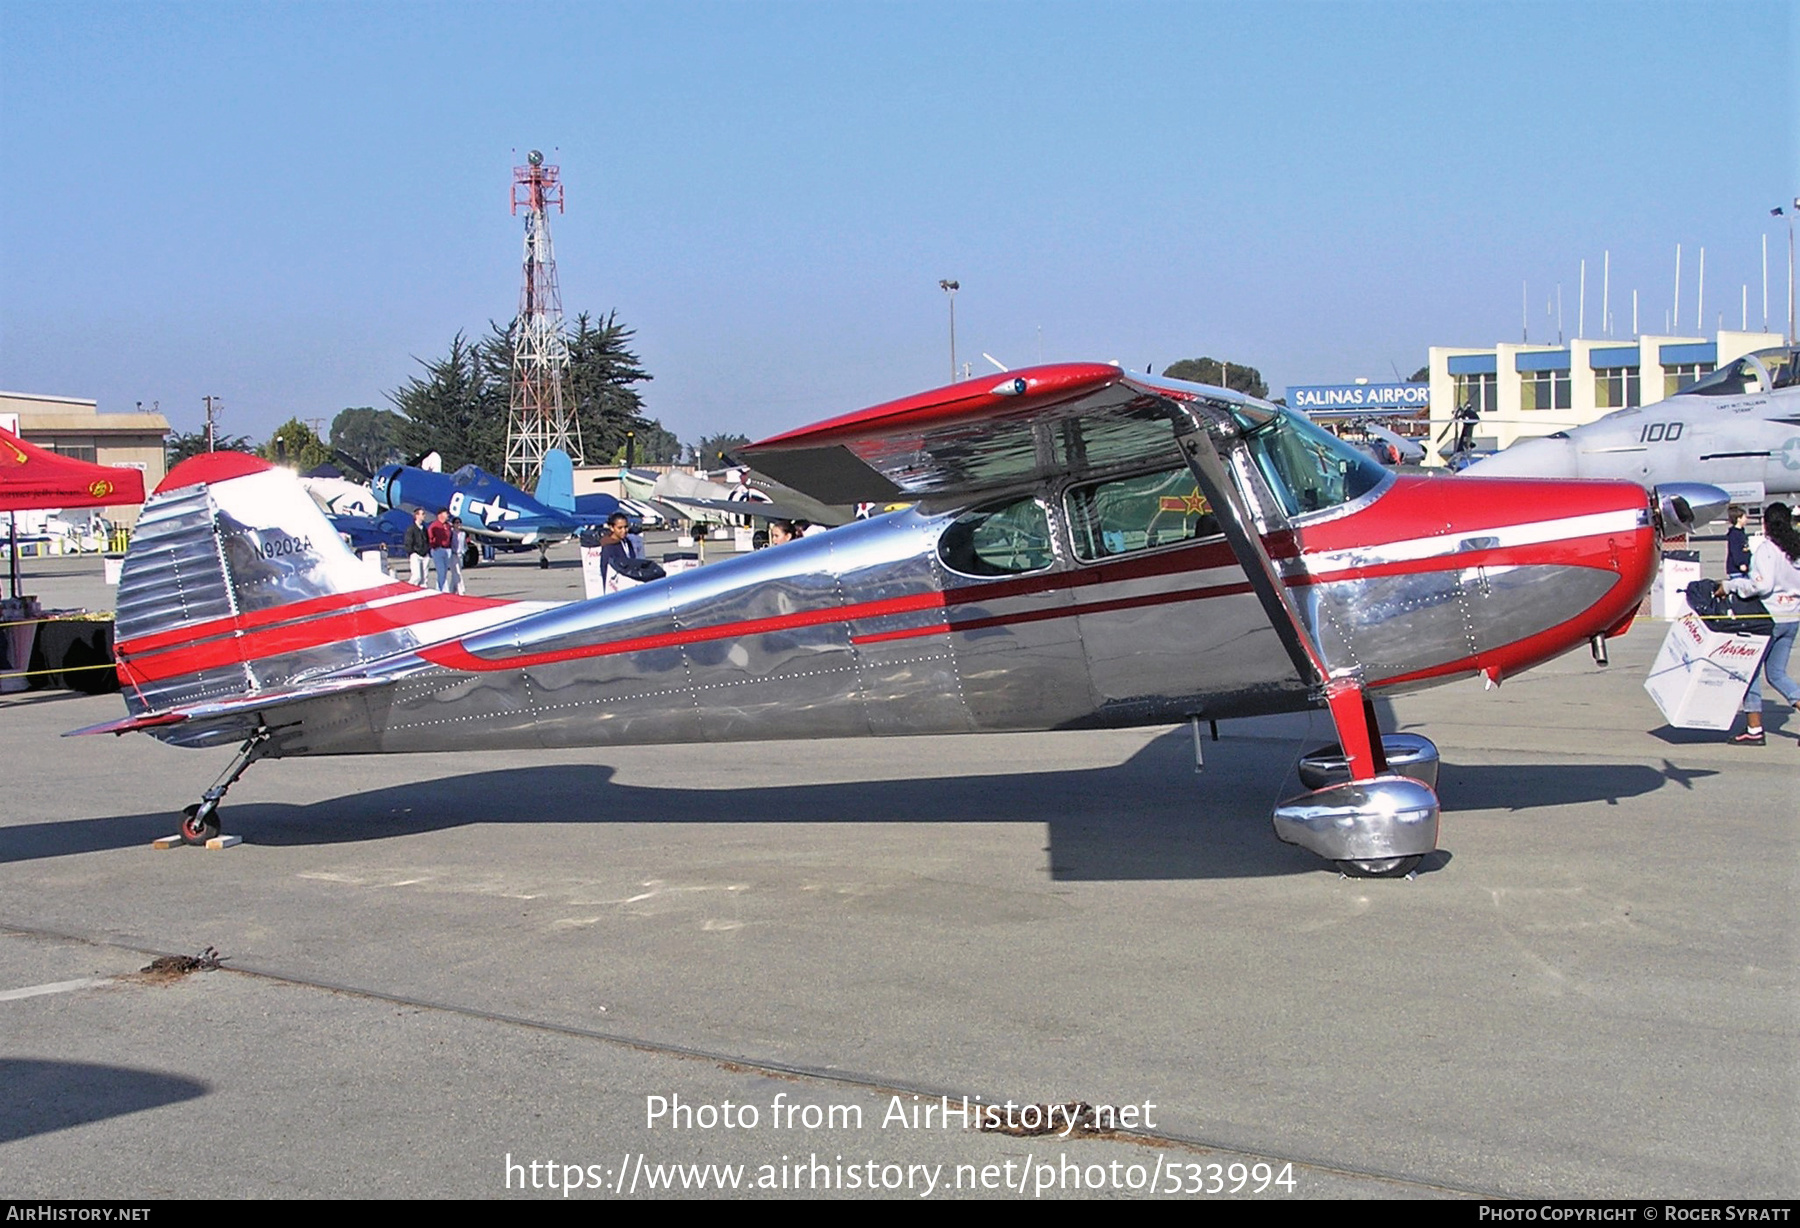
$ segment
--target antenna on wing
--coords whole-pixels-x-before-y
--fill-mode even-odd
[[[982,357],[992,364],[1002,373],[1008,372],[1009,368],[984,350]]]

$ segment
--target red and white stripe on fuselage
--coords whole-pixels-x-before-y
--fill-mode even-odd
[[[1462,508],[1465,487],[1453,479],[1400,479],[1373,504],[1351,515],[1321,522],[1269,542],[1289,588],[1387,575],[1546,565],[1597,568],[1621,577],[1603,601],[1516,645],[1499,645],[1428,672],[1433,677],[1491,667],[1509,674],[1564,651],[1587,638],[1621,629],[1634,611],[1656,568],[1655,538],[1646,521],[1647,501],[1639,488],[1617,483],[1593,484],[1565,499],[1568,483],[1483,483],[1482,498]],[[421,658],[448,669],[489,672],[913,613],[928,615],[919,625],[852,636],[857,645],[978,631],[987,628],[1247,594],[1252,590],[1228,545],[1218,541],[1027,576],[976,582],[897,597],[796,611],[773,617],[694,624],[648,635],[632,635],[502,657],[481,656],[460,643],[443,643],[420,651]],[[1048,608],[1023,603],[1060,590],[1070,591],[1070,603]],[[1520,519],[1521,509],[1553,513],[1543,518]]]
[[[398,583],[320,597],[124,641],[116,645],[121,684],[127,687],[235,664],[254,663],[402,628],[412,631],[422,645],[465,636],[548,607],[552,604],[503,601],[438,592]]]
[[[1495,680],[1548,660],[1591,638],[1621,634],[1628,627],[1654,577],[1660,556],[1646,491],[1632,483],[1604,481],[1562,481],[1399,477],[1383,497],[1359,513],[1307,527],[1301,556],[1290,564],[1289,585],[1321,584],[1435,570],[1481,568],[1492,574],[1516,567],[1578,567],[1610,572],[1620,578],[1600,600],[1543,631],[1427,669],[1378,680],[1380,685],[1402,685],[1482,671]],[[1419,535],[1418,525],[1443,524],[1440,531]]]

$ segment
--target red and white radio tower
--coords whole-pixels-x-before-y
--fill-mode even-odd
[[[506,461],[506,479],[526,488],[536,484],[546,452],[560,447],[579,463],[583,460],[579,422],[563,401],[563,378],[569,362],[556,269],[547,216],[549,207],[563,208],[563,191],[557,166],[545,166],[541,151],[531,150],[527,165],[514,167],[511,202],[513,215],[525,208],[523,272],[520,306],[514,329]]]

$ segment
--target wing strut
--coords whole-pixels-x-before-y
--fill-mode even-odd
[[[1201,403],[1186,402],[1177,404],[1187,428],[1178,432],[1177,442],[1206,499],[1218,510],[1221,527],[1274,629],[1302,678],[1328,706],[1355,779],[1371,778],[1387,771],[1379,732],[1360,670],[1343,670],[1333,675],[1268,551],[1258,527],[1260,521],[1279,520],[1278,529],[1288,528],[1272,509],[1252,508],[1251,500],[1219,449],[1222,442],[1231,450],[1239,446],[1240,430],[1227,411]]]
[[[1214,508],[1226,538],[1299,674],[1326,706],[1339,733],[1340,747],[1308,756],[1302,763],[1302,779],[1312,791],[1278,804],[1273,817],[1278,837],[1336,861],[1347,874],[1382,875],[1410,873],[1437,842],[1439,807],[1434,787],[1437,763],[1436,749],[1423,739],[1396,734],[1395,749],[1413,751],[1416,761],[1393,772],[1360,668],[1331,669],[1265,545],[1264,532],[1292,533],[1285,516],[1253,486],[1254,464],[1238,424],[1227,408],[1198,401],[1175,402],[1178,444],[1202,491]],[[1309,781],[1307,759],[1319,765]]]

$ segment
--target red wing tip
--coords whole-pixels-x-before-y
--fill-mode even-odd
[[[273,469],[273,464],[246,453],[223,451],[198,454],[177,464],[157,486],[154,493],[160,494],[166,491],[203,483],[212,484]]]
[[[876,435],[955,417],[975,417],[1047,394],[1064,394],[1122,378],[1125,373],[1115,365],[1095,363],[1063,363],[992,373],[874,406],[767,438],[748,446],[745,451],[817,446],[863,436]]]

